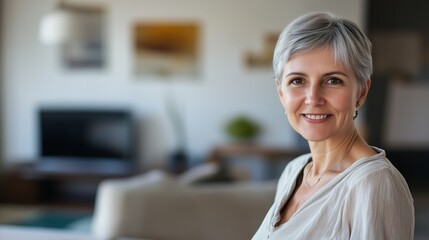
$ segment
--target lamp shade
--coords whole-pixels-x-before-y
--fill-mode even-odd
[[[44,16],[40,24],[39,37],[41,42],[47,44],[61,44],[66,42],[70,40],[74,35],[75,28],[76,26],[75,22],[76,20],[73,12],[65,8],[59,8]]]

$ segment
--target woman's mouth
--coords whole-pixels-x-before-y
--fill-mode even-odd
[[[330,115],[326,114],[304,114],[305,117],[312,120],[321,120],[325,119]]]

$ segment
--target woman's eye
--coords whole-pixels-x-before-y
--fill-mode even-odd
[[[328,84],[336,85],[341,84],[344,82],[340,79],[336,78],[330,78],[325,82]]]
[[[297,78],[295,79],[291,79],[289,82],[290,85],[298,85],[304,83],[303,79]]]

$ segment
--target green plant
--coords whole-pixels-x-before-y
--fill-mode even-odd
[[[251,140],[255,137],[256,137],[259,132],[259,126],[249,118],[245,116],[238,116],[231,119],[226,125],[226,129],[225,127],[226,132],[229,136],[235,140]]]

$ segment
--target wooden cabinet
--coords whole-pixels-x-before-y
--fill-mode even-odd
[[[0,176],[0,202],[7,203],[43,204],[80,204],[93,205],[96,195],[97,188],[100,182],[106,179],[128,177],[133,174],[114,174],[85,174],[73,173],[67,174],[43,173],[39,172],[30,164],[26,164],[2,169]]]
[[[12,169],[2,170],[0,177],[0,185],[1,189],[0,196],[0,201],[10,203],[38,203],[41,197],[40,192],[40,184],[32,179],[29,179],[22,175],[21,171],[17,167]]]

